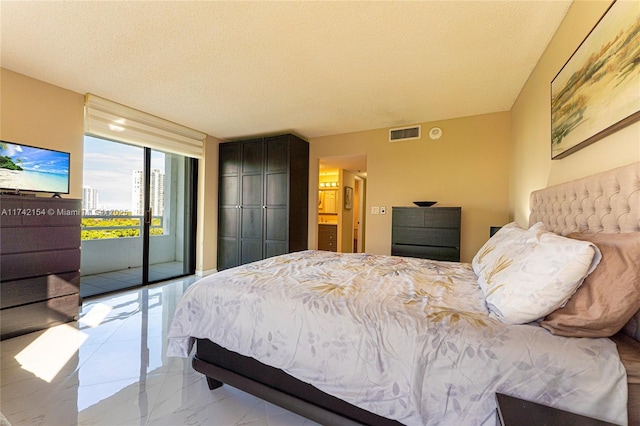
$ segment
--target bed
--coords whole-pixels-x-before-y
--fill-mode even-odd
[[[495,393],[500,392],[618,424],[637,424],[640,372],[640,288],[599,292],[624,298],[624,309],[611,309],[620,300],[593,300],[596,286],[610,271],[611,245],[590,235],[623,235],[622,267],[626,287],[640,286],[638,279],[638,242],[640,227],[640,162],[532,193],[530,226],[524,229],[512,223],[497,232],[468,264],[365,254],[339,254],[311,250],[279,256],[217,273],[189,287],[177,308],[169,333],[168,356],[190,356],[194,344],[193,368],[205,374],[211,390],[226,383],[326,425],[496,424]],[[595,318],[584,319],[583,299],[600,309]],[[537,247],[548,240],[552,242],[550,253]],[[612,337],[599,336],[603,329],[611,329]],[[532,261],[530,244],[534,244],[536,260]]]

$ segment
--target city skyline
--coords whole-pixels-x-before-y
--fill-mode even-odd
[[[142,190],[143,170],[133,170],[131,178],[131,192],[132,194],[130,208],[125,209],[121,208],[114,210],[123,214],[127,213],[134,216],[140,216],[144,214],[144,191]],[[162,216],[164,213],[164,175],[159,169],[152,169],[150,179],[150,205],[154,216]],[[111,212],[113,215],[114,209],[101,208],[99,201],[99,190],[88,186],[83,186],[83,191],[82,204],[83,214],[90,215],[96,212]]]
[[[142,170],[144,166],[143,155],[143,148],[116,142],[101,139],[85,135],[84,143],[83,187],[89,187],[98,190],[98,199],[97,210],[112,210],[133,211],[132,200],[133,193],[132,182],[132,177],[135,170]],[[151,169],[164,170],[164,154],[153,150],[151,161]]]
[[[162,216],[164,212],[164,174],[158,169],[152,169],[150,179],[150,207],[154,216]],[[133,170],[132,185],[131,214],[135,216],[143,215],[144,211],[143,170]]]

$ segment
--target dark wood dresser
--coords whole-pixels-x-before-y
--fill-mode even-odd
[[[460,243],[461,207],[392,207],[392,244],[391,255],[423,258],[447,261],[460,261]]]
[[[326,251],[337,252],[337,224],[326,224],[320,223],[318,226],[318,249]]]
[[[78,319],[79,303],[81,224],[81,200],[7,195],[0,195],[0,339],[6,339]]]

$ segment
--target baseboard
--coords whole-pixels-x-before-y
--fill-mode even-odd
[[[215,273],[218,272],[217,269],[212,269],[208,270],[204,270],[206,271],[201,270],[197,270],[195,271],[195,275],[200,277],[204,277]]]

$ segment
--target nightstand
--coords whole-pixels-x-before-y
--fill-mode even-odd
[[[532,426],[578,426],[613,425],[613,424],[558,409],[533,402],[506,395],[500,393],[496,393],[496,398],[498,418],[497,424],[503,426],[519,426],[523,425]]]
[[[490,237],[492,237],[495,233],[501,229],[501,226],[490,226]]]

